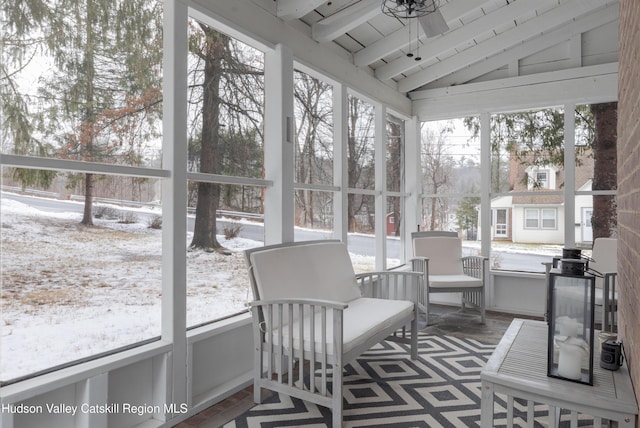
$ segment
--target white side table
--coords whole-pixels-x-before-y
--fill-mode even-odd
[[[635,428],[638,408],[626,363],[617,371],[603,370],[599,365],[600,358],[599,350],[594,353],[594,385],[591,386],[553,378],[547,376],[547,323],[540,321],[514,319],[481,373],[482,392],[481,423],[482,428],[490,428],[494,426],[494,394],[500,393],[506,396],[507,427],[513,426],[514,398],[527,400],[527,425],[534,427],[534,404],[549,405],[549,427],[556,428],[560,409],[570,410],[571,427],[577,427],[578,415],[585,414],[594,417],[594,426],[600,426],[603,419],[617,421],[619,427]]]

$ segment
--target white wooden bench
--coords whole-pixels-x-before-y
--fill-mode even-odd
[[[327,240],[281,244],[256,248],[244,251],[255,300],[251,303],[254,337],[254,402],[261,403],[261,387],[331,408],[334,428],[342,425],[342,374],[344,365],[380,341],[388,339],[411,344],[411,359],[417,359],[417,303],[423,275],[413,272],[377,272],[355,275],[345,243]],[[408,337],[406,329],[409,325],[411,330]],[[332,392],[327,386],[332,382]]]

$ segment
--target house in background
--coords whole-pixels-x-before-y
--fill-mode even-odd
[[[562,165],[538,165],[533,162],[535,152],[524,157],[512,155],[510,161],[510,185],[513,195],[502,196],[492,199],[491,208],[491,232],[492,240],[510,241],[515,243],[564,244],[564,228],[568,226],[564,224],[564,207],[562,191],[564,184],[564,170]],[[589,246],[593,240],[591,222],[592,208],[592,195],[577,195],[575,201],[575,222],[569,227],[575,227],[576,244]],[[593,170],[593,158],[591,150],[586,150],[577,157],[575,176],[577,191],[591,191]]]

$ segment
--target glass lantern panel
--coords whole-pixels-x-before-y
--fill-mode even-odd
[[[553,352],[549,352],[549,375],[585,383],[591,384],[592,380],[593,356],[593,306],[594,278],[589,275],[579,276],[555,274],[551,273],[550,277],[551,283],[550,330],[549,347],[553,346]]]

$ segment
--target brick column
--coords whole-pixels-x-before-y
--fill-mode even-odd
[[[640,179],[640,0],[620,0],[619,56],[618,111],[618,138],[617,142],[618,158],[618,238],[619,306],[619,336],[623,340],[627,362],[630,368],[637,400],[640,402]]]

